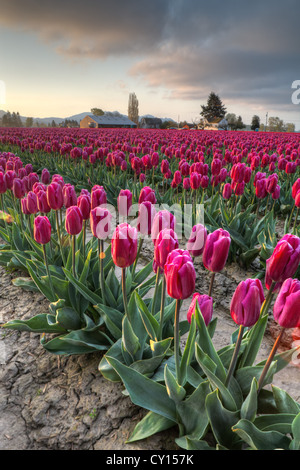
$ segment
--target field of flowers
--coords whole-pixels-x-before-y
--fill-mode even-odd
[[[217,449],[300,450],[300,404],[283,389],[271,386],[275,374],[297,357],[296,347],[278,353],[278,348],[286,329],[294,339],[299,339],[300,317],[300,134],[251,132],[117,129],[48,129],[0,129],[0,265],[22,274],[13,281],[22,290],[42,293],[49,303],[49,311],[24,320],[12,318],[0,327],[4,330],[26,331],[39,335],[42,347],[50,354],[65,356],[99,353],[98,372],[109,381],[122,383],[125,391],[135,405],[148,411],[136,427],[127,442],[135,442],[172,428],[177,432],[176,445],[187,450]],[[214,313],[214,288],[217,277],[229,264],[247,271],[251,267],[253,275],[240,282],[230,301],[230,313],[235,330],[226,347],[216,350],[213,335],[219,331]],[[260,362],[257,358],[270,317],[278,324],[279,332],[270,355]],[[200,263],[207,274],[209,289],[197,291],[195,265]],[[185,320],[180,314],[183,300],[191,303]],[[140,265],[144,250],[150,250],[151,258],[146,264]]]

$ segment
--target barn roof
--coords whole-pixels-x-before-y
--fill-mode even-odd
[[[106,114],[99,116],[90,114],[89,117],[93,119],[96,122],[101,125],[119,125],[136,126],[136,124],[127,117],[123,115],[119,114],[111,113],[104,113]]]

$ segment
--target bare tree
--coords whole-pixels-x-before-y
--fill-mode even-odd
[[[139,103],[135,93],[134,92],[129,94],[128,111],[128,118],[136,124],[138,125],[139,121]]]

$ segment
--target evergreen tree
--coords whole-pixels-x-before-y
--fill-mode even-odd
[[[252,118],[251,126],[251,130],[253,130],[253,131],[260,128],[260,120],[259,116],[255,115]]]
[[[209,95],[206,107],[205,105],[201,105],[202,110],[200,114],[201,115],[208,120],[210,120],[214,118],[224,118],[226,114],[226,108],[217,94],[213,92],[212,91]]]
[[[243,129],[247,126],[243,123],[242,118],[241,116],[240,116],[238,116],[236,124],[236,129]]]

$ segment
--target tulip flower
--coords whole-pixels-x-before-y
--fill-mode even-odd
[[[174,230],[170,229],[163,229],[159,234],[154,247],[154,260],[159,268],[163,270],[169,253],[175,249],[179,248],[178,238]]]
[[[27,208],[29,214],[36,214],[38,211],[37,198],[36,194],[32,191],[28,192],[26,200]]]
[[[83,224],[83,219],[81,211],[78,206],[72,206],[66,209],[66,213],[65,224],[65,228],[68,233],[72,238],[72,260],[73,272],[74,278],[76,275],[76,266],[75,262],[76,244],[76,236],[81,232]]]
[[[126,268],[133,264],[137,255],[137,230],[133,227],[126,223],[122,223],[116,227],[112,238],[111,247],[112,258],[116,266],[122,268],[122,290],[125,314],[128,315],[126,287]]]
[[[137,230],[143,235],[150,235],[151,233],[153,221],[156,214],[156,210],[154,205],[149,201],[143,201],[139,206],[139,210],[137,224]]]
[[[176,220],[176,219],[174,215],[167,210],[163,210],[158,212],[157,212],[154,218],[151,233],[151,237],[154,245],[159,233],[159,232],[165,228],[173,229],[175,232]]]
[[[198,302],[199,307],[202,315],[204,319],[206,326],[209,324],[212,318],[213,312],[213,298],[207,295],[202,295],[198,293],[194,293],[193,296],[192,300],[187,313],[187,320],[190,324],[191,322],[191,318],[195,313],[196,303]]]
[[[44,216],[37,216],[34,220],[34,238],[37,243],[44,245],[50,242],[51,238],[51,225],[49,220],[48,217]]]
[[[47,198],[48,204],[50,208],[56,211],[62,208],[63,204],[63,198],[62,185],[57,182],[51,182],[47,187]]]
[[[232,193],[232,189],[230,183],[226,183],[223,188],[223,192],[222,195],[224,199],[229,200],[231,197]]]
[[[98,239],[98,246],[99,268],[99,280],[103,301],[104,304],[106,304],[105,294],[104,275],[104,268],[103,261],[105,256],[104,249],[104,241],[109,235],[111,231],[111,224],[112,216],[110,212],[106,209],[100,206],[95,208],[90,211],[90,226],[93,236]]]
[[[132,206],[132,200],[133,196],[130,190],[126,189],[127,190],[121,190],[118,196],[117,201],[119,215],[123,217],[127,217],[130,213],[130,210]]]
[[[90,216],[91,204],[91,199],[89,194],[87,190],[87,193],[84,192],[80,194],[77,200],[77,205],[80,209],[82,214],[83,220],[83,244],[82,242],[83,248],[83,254],[85,260],[86,235],[86,228],[87,220],[88,220]]]
[[[81,232],[82,228],[83,220],[82,213],[79,207],[77,206],[72,206],[67,209],[66,213],[65,224],[65,228],[69,235],[73,236],[77,235]]]
[[[56,300],[56,296],[54,292],[48,261],[45,245],[49,243],[51,239],[51,224],[47,216],[37,216],[34,220],[34,238],[36,242],[42,245],[43,252],[45,265],[49,281],[51,292],[53,297],[52,301]]]
[[[106,192],[103,187],[100,186],[95,189],[92,189],[91,194],[91,209],[93,209],[99,206],[104,205],[107,203],[107,197]]]
[[[155,192],[151,187],[147,186],[144,186],[140,192],[138,203],[140,204],[143,202],[148,201],[155,205],[156,201],[156,197]]]
[[[179,324],[180,304],[180,300],[190,297],[194,291],[196,275],[192,259],[188,251],[179,249],[174,249],[168,256],[165,266],[165,276],[168,295],[176,300],[175,316],[174,323],[174,349],[176,372],[177,381],[180,386],[181,382],[180,371],[180,364],[179,357],[180,353],[179,334]]]
[[[276,291],[280,288],[284,281],[290,277],[293,277],[300,263],[300,238],[291,234],[286,234],[281,239],[276,246],[270,258],[266,262],[265,284],[268,290],[270,290],[272,285],[272,290]]]
[[[114,261],[115,265],[121,268],[125,268],[131,266],[136,258],[137,252],[137,230],[133,227],[126,223],[122,223],[116,227],[115,231],[112,238],[111,248],[113,261]]]
[[[286,328],[300,328],[300,281],[297,279],[288,278],[283,283],[276,300],[274,306],[273,313],[274,319],[281,327]]]
[[[45,167],[42,171],[41,178],[42,183],[46,185],[48,185],[50,182],[50,173],[48,169],[46,168]]]
[[[205,245],[207,238],[207,231],[204,225],[200,224],[196,224],[192,229],[188,242],[186,247],[192,257],[196,257],[202,255]]]
[[[78,205],[77,204],[77,197],[74,186],[69,184],[63,187],[63,203],[66,209],[72,206]]]
[[[50,205],[49,207],[47,196],[47,192],[42,190],[40,190],[37,194],[37,201],[38,211],[42,213],[42,214],[47,213],[49,213],[51,210]]]
[[[5,174],[2,172],[0,172],[0,194],[4,194],[7,190],[7,184],[5,178]]]
[[[280,325],[281,329],[278,335],[264,367],[258,382],[258,393],[259,393],[264,384],[264,380],[266,376],[277,350],[285,329],[288,328],[300,328],[300,281],[297,279],[288,278],[283,283],[280,290],[274,305],[273,312],[274,320]]]
[[[211,280],[208,295],[211,296],[215,273],[222,271],[226,263],[228,257],[231,241],[230,235],[227,231],[220,228],[209,234],[206,241],[204,250],[203,252],[202,261],[205,268],[212,272]]]
[[[24,197],[25,193],[25,188],[23,183],[21,179],[19,178],[15,178],[13,181],[13,183],[12,190],[15,197],[15,198],[20,199]]]
[[[231,361],[228,370],[225,385],[228,386],[235,369],[241,344],[245,327],[252,327],[258,320],[260,316],[263,303],[264,303],[264,294],[262,285],[260,280],[256,279],[247,279],[246,281],[242,281],[237,287],[231,301],[230,310],[231,316],[235,323],[239,325],[239,331]]]

